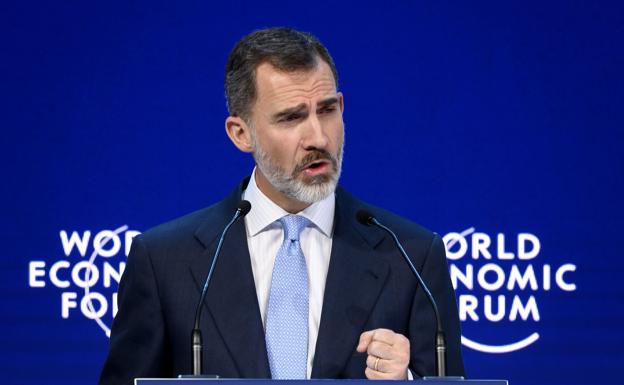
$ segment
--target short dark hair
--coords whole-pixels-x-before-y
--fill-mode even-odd
[[[319,57],[328,64],[332,72],[337,87],[338,81],[337,71],[333,60],[325,46],[313,35],[288,28],[279,27],[254,31],[241,39],[232,50],[227,61],[225,77],[225,91],[228,110],[231,116],[239,116],[246,120],[250,117],[251,107],[256,97],[256,70],[260,64],[267,62],[279,70],[287,72],[302,70],[311,70],[317,65]]]

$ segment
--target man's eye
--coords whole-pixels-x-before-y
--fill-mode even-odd
[[[330,113],[336,110],[336,107],[334,106],[328,106],[328,107],[321,108],[319,112],[323,114],[324,113]]]

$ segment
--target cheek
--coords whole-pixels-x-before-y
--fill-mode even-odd
[[[343,142],[344,138],[344,129],[342,119],[337,119],[331,126],[328,134],[332,145],[336,150],[340,148]]]
[[[281,167],[289,168],[293,165],[296,164],[298,143],[297,139],[284,135],[283,136],[267,138],[261,144],[263,149],[274,161],[280,163]]]

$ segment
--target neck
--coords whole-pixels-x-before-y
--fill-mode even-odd
[[[272,201],[286,211],[292,214],[300,212],[309,206],[311,204],[298,201],[287,196],[274,188],[258,167],[255,172],[255,181],[260,191],[264,194]]]

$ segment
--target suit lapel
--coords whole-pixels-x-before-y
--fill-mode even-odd
[[[312,372],[312,378],[338,378],[348,359],[353,355],[366,321],[386,281],[389,269],[387,264],[373,249],[384,237],[375,229],[367,228],[355,222],[355,201],[338,189],[331,257],[325,289],[322,313]]]
[[[225,239],[219,259],[216,265],[205,302],[202,327],[206,327],[206,318],[211,316],[233,359],[236,364],[241,378],[269,378],[270,374],[263,330],[246,237],[244,221],[239,219],[231,228]],[[203,287],[221,231],[234,214],[236,205],[240,197],[240,193],[233,199],[226,199],[221,215],[215,215],[216,220],[209,221],[196,232],[196,236],[206,247],[205,251],[196,258],[191,265],[191,271],[199,291]]]

